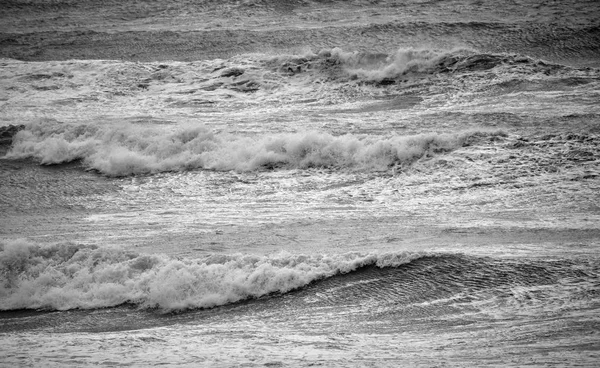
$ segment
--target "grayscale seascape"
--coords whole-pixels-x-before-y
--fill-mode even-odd
[[[158,366],[255,367],[411,367],[563,366],[596,367],[600,359],[600,1],[382,0],[222,0],[5,0],[0,3],[0,367]]]

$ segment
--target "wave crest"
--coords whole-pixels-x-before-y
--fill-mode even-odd
[[[361,137],[352,135],[335,136],[322,132],[311,132],[288,134],[277,134],[248,137],[213,132],[202,127],[183,128],[179,131],[168,133],[152,128],[142,128],[131,125],[121,127],[64,124],[54,121],[44,121],[31,124],[15,135],[11,149],[5,158],[33,158],[44,164],[56,164],[82,159],[86,166],[109,176],[117,176],[197,169],[250,171],[279,168],[300,169],[314,167],[337,168],[360,170],[386,170],[391,167],[409,164],[426,155],[454,150],[466,144],[471,137],[503,135],[502,131],[490,131],[484,130],[445,134],[432,133],[409,136],[394,136],[387,138],[376,136]]]
[[[295,74],[307,71],[316,71],[316,75],[327,76],[328,80],[343,82],[354,80],[376,84],[391,84],[411,76],[424,76],[443,73],[470,73],[474,71],[483,71],[499,67],[508,70],[518,69],[524,66],[530,67],[530,73],[548,73],[567,68],[563,66],[552,64],[521,55],[498,53],[483,53],[470,48],[463,47],[450,49],[412,48],[401,48],[392,54],[359,51],[349,52],[339,48],[325,49],[315,54],[310,52],[300,56],[280,56],[273,59],[277,64],[281,72]]]
[[[284,253],[268,256],[244,255],[215,255],[200,259],[174,259],[164,255],[147,255],[116,249],[68,244],[42,246],[21,240],[0,243],[0,310],[25,309],[47,309],[58,310],[99,308],[131,303],[147,308],[159,308],[164,311],[213,307],[274,293],[284,293],[304,286],[316,280],[350,272],[365,266],[394,267],[409,262],[422,256],[414,253],[359,254],[353,253],[334,255],[293,255]]]

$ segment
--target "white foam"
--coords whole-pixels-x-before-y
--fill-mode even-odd
[[[463,48],[450,50],[444,50],[421,48],[400,48],[395,53],[384,58],[374,58],[367,54],[356,52],[349,53],[338,49],[332,49],[332,55],[340,59],[343,63],[348,73],[364,80],[373,81],[380,81],[387,78],[393,79],[409,72],[423,72],[431,70],[445,58],[452,56],[461,56],[472,54],[473,50]]]
[[[41,246],[22,240],[0,242],[0,281],[0,309],[47,309],[66,310],[76,308],[96,308],[113,306],[129,302],[144,307],[158,307],[165,311],[216,306],[274,293],[284,293],[304,286],[316,280],[352,271],[366,265],[376,265],[380,267],[397,266],[420,256],[413,253],[360,254],[352,253],[333,255],[295,255],[284,253],[267,256],[237,254],[231,255],[215,255],[199,259],[174,259],[164,255],[146,255],[113,248],[104,249],[90,246],[79,246],[72,244]]]
[[[408,164],[427,154],[460,148],[468,137],[478,134],[501,134],[497,132],[471,131],[450,134],[425,134],[409,136],[358,136],[350,135],[336,136],[323,132],[309,132],[286,134],[268,134],[252,137],[213,132],[202,127],[183,128],[175,132],[166,132],[157,128],[128,125],[112,126],[98,126],[65,124],[54,121],[43,121],[29,125],[16,135],[7,158],[34,158],[44,164],[55,164],[82,159],[87,166],[109,176],[120,176],[134,174],[197,169],[250,171],[276,167],[295,168],[321,167],[366,170],[386,170],[391,166]]]

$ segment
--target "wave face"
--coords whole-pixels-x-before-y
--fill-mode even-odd
[[[515,54],[499,53],[484,53],[471,48],[438,49],[434,48],[400,48],[392,54],[356,51],[350,52],[338,48],[323,50],[316,54],[310,53],[298,58],[274,58],[281,63],[281,70],[293,73],[314,69],[319,70],[323,73],[329,73],[331,77],[343,80],[360,80],[370,82],[381,82],[388,84],[401,81],[408,76],[447,73],[469,73],[497,68],[505,72],[518,69],[525,69],[530,74],[555,72],[566,67],[555,64],[549,64],[533,58]]]
[[[3,243],[0,255],[1,284],[0,293],[0,310],[33,309],[51,310],[92,309],[117,306],[127,303],[143,308],[157,308],[163,312],[215,307],[272,294],[283,294],[302,288],[297,302],[317,306],[375,303],[382,305],[393,303],[398,311],[414,313],[416,308],[422,313],[436,313],[435,306],[447,308],[476,308],[490,314],[513,313],[513,308],[519,304],[522,313],[535,313],[542,308],[563,308],[572,302],[570,298],[579,298],[575,303],[593,303],[599,273],[593,261],[569,260],[556,261],[502,260],[455,254],[407,252],[294,255],[283,253],[266,256],[235,254],[216,254],[197,259],[175,259],[165,255],[136,253],[119,249],[67,244],[42,246],[21,240]],[[571,295],[574,288],[582,295]]]
[[[253,88],[244,89],[243,78],[230,85],[224,79],[217,87],[253,92],[265,87],[272,88],[275,80],[280,79],[277,92],[295,79],[304,76],[305,82],[315,88],[315,83],[326,84],[349,83],[364,87],[364,93],[373,92],[368,86],[384,87],[393,84],[403,86],[402,82],[424,80],[435,75],[437,83],[446,83],[439,78],[472,78],[474,73],[488,73],[491,82],[500,76],[510,75],[516,78],[552,79],[552,77],[571,77],[578,74],[578,69],[528,56],[524,53],[503,53],[483,52],[474,48],[462,46],[453,48],[419,47],[400,47],[390,53],[371,50],[360,51],[338,48],[325,48],[317,52],[309,51],[295,55],[285,54],[270,56],[266,54],[250,54],[244,60],[245,66],[234,58],[230,60],[234,66],[219,72],[221,77],[229,77],[248,76],[251,80],[244,82]],[[585,76],[589,76],[589,69],[583,68]],[[252,71],[258,68],[263,74]],[[259,78],[251,79],[251,75]]]
[[[3,243],[0,258],[1,283],[0,290],[0,310],[27,309],[44,309],[57,310],[101,308],[130,303],[146,308],[159,308],[164,311],[213,307],[274,293],[283,293],[300,288],[316,280],[350,272],[365,266],[394,267],[418,258],[419,254],[402,253],[368,254],[351,253],[336,255],[295,255],[283,254],[270,256],[234,255],[215,255],[196,260],[188,259],[180,260],[161,255],[146,255],[118,249],[110,249],[70,244],[42,246],[18,240]]]
[[[57,122],[46,121],[36,124],[31,124],[15,135],[13,145],[6,157],[11,159],[24,158],[34,158],[42,164],[56,164],[82,159],[86,166],[109,176],[121,176],[134,174],[197,169],[250,171],[254,170],[278,168],[306,168],[315,167],[369,170],[386,170],[392,166],[409,164],[425,155],[454,150],[466,144],[469,139],[479,136],[491,136],[504,134],[500,132],[473,131],[453,134],[424,134],[412,136],[400,136],[388,138],[370,137],[363,138],[350,135],[336,137],[330,134],[316,132],[266,135],[253,138],[214,133],[202,127],[190,128],[167,134],[158,130],[132,126],[120,127],[62,124]]]
[[[6,68],[2,75],[6,80],[3,90],[12,96],[7,106],[7,113],[20,123],[32,114],[32,104],[46,106],[42,116],[59,118],[76,106],[90,114],[110,111],[115,110],[126,116],[136,110],[137,115],[176,115],[187,108],[207,114],[232,108],[236,110],[257,107],[268,109],[304,105],[325,109],[328,105],[370,100],[387,100],[407,96],[423,100],[439,94],[448,99],[458,90],[470,93],[481,93],[484,86],[500,86],[508,81],[533,82],[548,88],[567,90],[578,81],[580,85],[598,81],[598,70],[589,68],[574,68],[530,57],[526,54],[481,52],[473,48],[395,47],[395,52],[356,51],[352,49],[326,48],[317,52],[307,51],[295,54],[283,53],[259,53],[238,55],[223,59],[188,62],[137,63],[112,61],[71,61],[48,63],[26,63],[4,59],[1,64]]]

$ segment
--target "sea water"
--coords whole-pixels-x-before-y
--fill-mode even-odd
[[[596,365],[600,343],[600,206],[600,100],[599,5],[595,2],[462,2],[446,2],[180,2],[10,2],[3,12],[0,102],[3,156],[0,160],[0,365],[35,366],[451,366]]]

